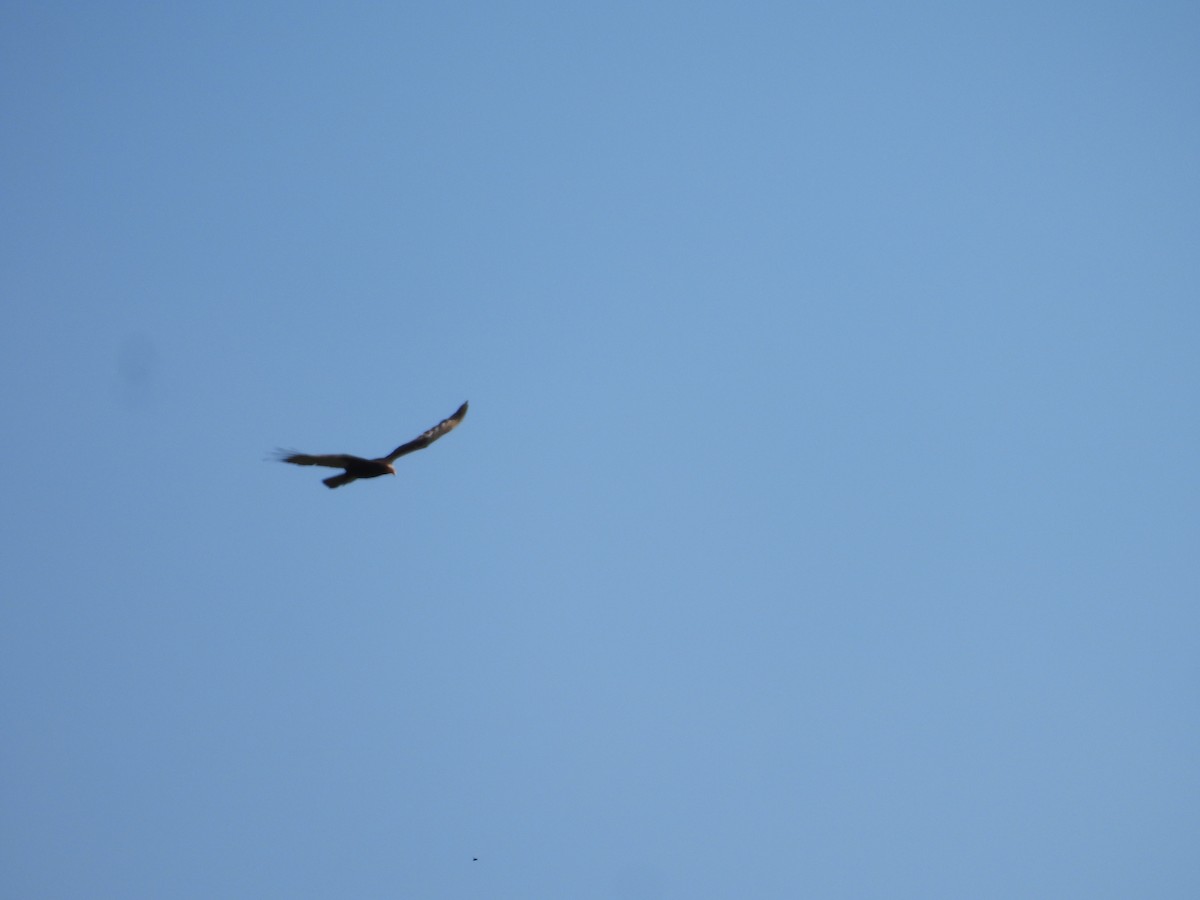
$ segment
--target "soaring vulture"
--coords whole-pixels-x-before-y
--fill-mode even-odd
[[[277,459],[284,462],[305,466],[322,466],[345,469],[344,473],[324,479],[323,483],[332,490],[361,478],[372,478],[387,474],[395,475],[394,462],[400,457],[426,447],[458,426],[467,413],[468,403],[464,402],[453,415],[434,426],[416,438],[398,447],[388,455],[380,458],[368,459],[346,454],[310,455],[281,450]]]

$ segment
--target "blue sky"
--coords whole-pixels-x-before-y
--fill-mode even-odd
[[[264,4],[9,4],[0,15],[2,391],[8,453],[0,585],[0,881],[19,897],[1190,898],[1200,895],[1200,588],[1197,460],[1200,314],[1200,9],[1186,3]],[[326,491],[317,472],[264,462],[273,447],[380,455],[468,400],[464,426],[387,478]]]

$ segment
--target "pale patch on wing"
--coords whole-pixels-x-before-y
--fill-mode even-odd
[[[464,402],[454,414],[436,425],[418,437],[398,447],[384,459],[390,463],[404,455],[426,447],[455,428],[464,418],[468,409],[468,403]]]

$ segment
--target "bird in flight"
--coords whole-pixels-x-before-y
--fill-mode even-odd
[[[323,483],[332,490],[361,478],[372,478],[387,474],[395,475],[393,463],[400,457],[426,447],[458,426],[467,413],[468,403],[464,402],[453,415],[434,426],[416,438],[398,447],[388,455],[379,458],[367,459],[347,454],[309,455],[282,450],[277,457],[280,461],[305,466],[322,466],[345,469],[342,474],[323,479]]]

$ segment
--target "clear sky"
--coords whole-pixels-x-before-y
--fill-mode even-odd
[[[7,3],[0,14],[0,390],[6,452],[0,566],[0,889],[22,898],[976,898],[1197,898],[1200,881],[1200,6],[1183,2],[530,3]],[[386,477],[327,491],[317,471],[264,461],[274,448],[379,455],[471,400],[463,426]]]

